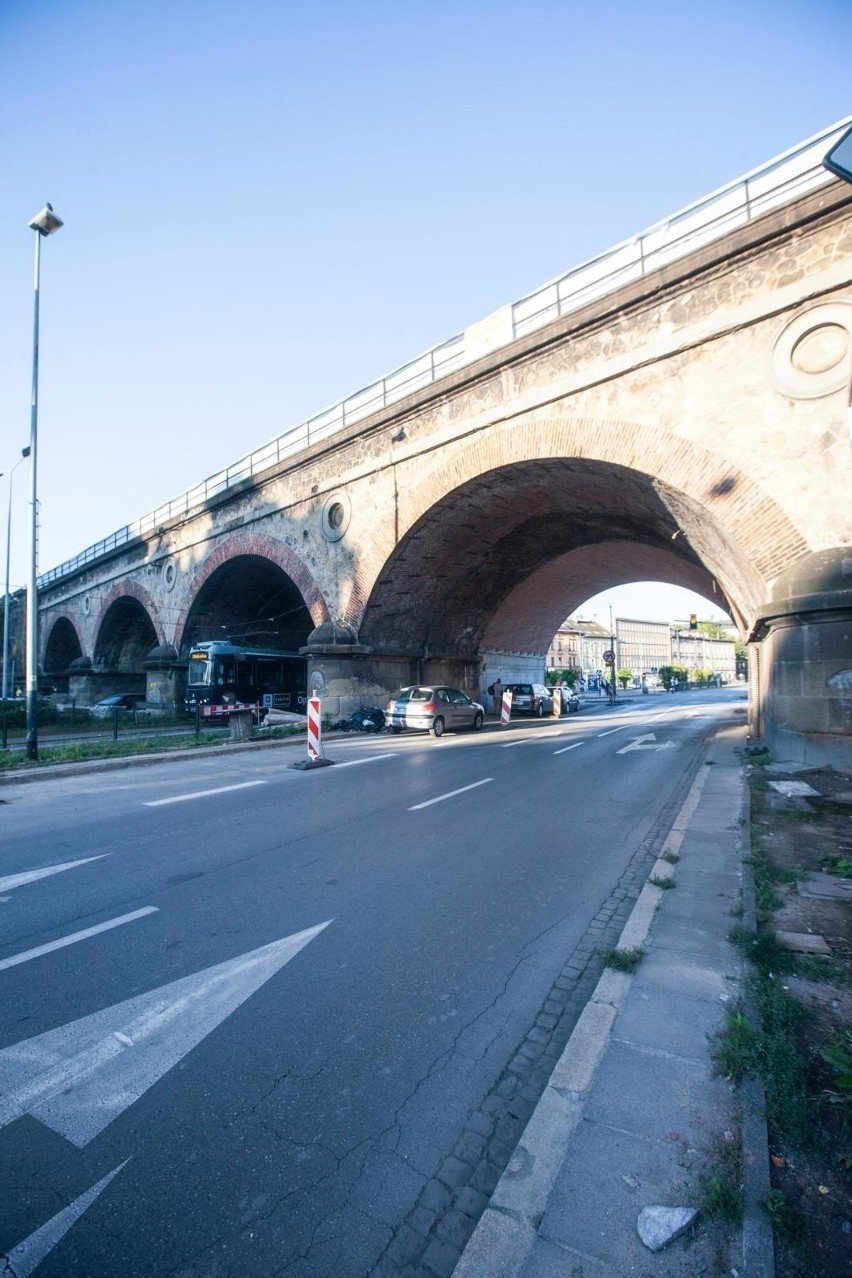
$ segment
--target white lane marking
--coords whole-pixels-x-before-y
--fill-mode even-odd
[[[199,791],[152,801],[146,801],[143,806],[162,806],[177,803],[228,792],[267,784],[267,780],[255,780],[207,790]]]
[[[0,879],[0,892],[5,892],[26,884],[88,863],[103,858],[111,854],[101,854],[101,855],[59,864],[35,870],[27,871]]]
[[[26,951],[0,961],[0,971],[7,969],[117,927],[158,911],[158,907],[149,906],[67,936],[63,938]]]
[[[509,742],[500,743],[501,748],[511,748],[520,745],[527,745],[532,742],[532,738],[528,738]]]
[[[415,811],[423,809],[476,788],[493,781],[493,778],[486,778],[469,785],[441,795],[419,804],[413,806],[408,809],[410,811]]]
[[[657,751],[669,748],[675,748],[675,743],[671,741],[658,743],[654,733],[648,733],[636,738],[627,746],[617,751],[617,754],[622,754],[633,751],[640,750],[650,750]]]
[[[47,1255],[61,1240],[86,1210],[130,1160],[126,1160],[102,1178],[97,1184],[74,1200],[65,1208],[29,1236],[4,1257],[8,1272],[18,1278],[28,1278]]]
[[[629,725],[624,724],[617,727],[601,733],[596,734],[599,737],[603,737],[607,736],[624,729]]]
[[[585,741],[580,741],[570,745],[569,745],[553,752],[554,755],[558,755],[567,751],[572,750],[586,743]]]
[[[0,1051],[0,1128],[28,1113],[79,1147],[84,1147],[323,930],[331,920],[140,995]]]
[[[336,766],[339,768],[349,767],[384,759],[398,757],[397,752],[390,752],[386,754],[381,754],[344,762],[338,762]]]

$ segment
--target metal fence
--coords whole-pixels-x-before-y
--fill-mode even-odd
[[[200,736],[229,737],[230,731],[229,723],[196,718],[185,720],[163,719],[141,715],[137,716],[114,714],[106,718],[94,719],[84,708],[64,713],[60,722],[55,721],[37,725],[38,749],[85,746],[91,744],[161,742],[178,744],[180,740]],[[18,715],[0,712],[0,749],[15,754],[26,749],[27,732]]]
[[[570,270],[511,305],[511,340],[516,339],[705,245],[756,218],[834,179],[821,162],[834,140],[852,121],[851,116],[641,233]],[[467,350],[464,332],[442,342],[420,356],[276,438],[162,506],[122,528],[39,577],[39,588],[53,583],[130,542],[147,537],[173,518],[187,516],[223,493],[288,458],[477,359],[482,351]]]

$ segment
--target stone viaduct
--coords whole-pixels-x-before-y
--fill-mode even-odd
[[[728,609],[750,645],[752,732],[789,756],[848,764],[852,707],[852,465],[850,461],[850,371],[852,367],[852,190],[821,169],[824,140],[813,154],[781,160],[474,326],[419,363],[350,400],[330,433],[306,430],[294,452],[273,445],[40,579],[40,668],[86,701],[145,678],[150,699],[180,699],[182,660],[193,641],[251,632],[265,646],[301,648],[308,655],[310,682],[331,714],[381,702],[389,690],[410,681],[443,679],[476,694],[495,677],[541,673],[547,645],[563,618],[595,592],[629,581],[657,579],[692,588]]]

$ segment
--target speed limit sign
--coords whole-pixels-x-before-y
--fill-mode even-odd
[[[603,654],[603,660],[605,664],[613,664],[615,660],[615,655],[614,651],[610,650],[606,650]]]

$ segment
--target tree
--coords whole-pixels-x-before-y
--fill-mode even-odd
[[[626,689],[632,678],[632,671],[628,668],[620,668],[617,672],[617,679],[623,690]]]

